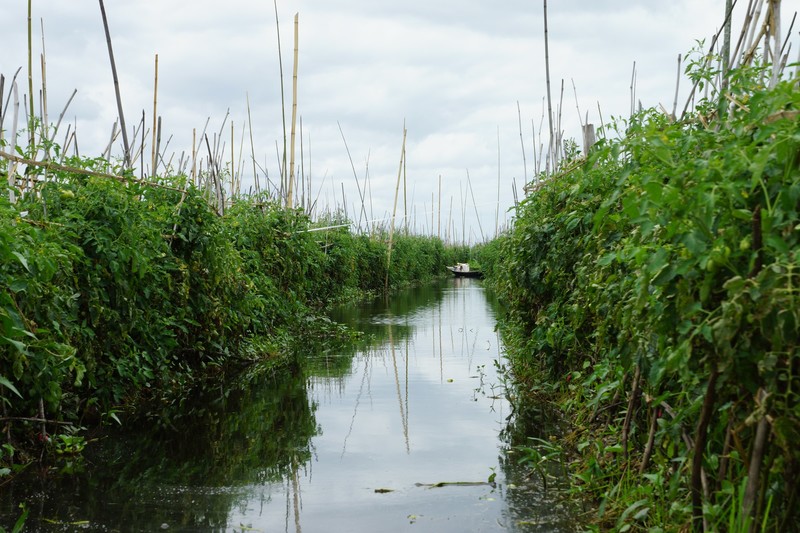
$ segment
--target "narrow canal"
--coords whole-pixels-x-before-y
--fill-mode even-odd
[[[30,470],[0,489],[0,524],[10,527],[23,501],[30,512],[25,531],[164,531],[363,532],[572,531],[570,516],[558,495],[559,481],[548,480],[547,489],[529,467],[519,465],[521,455],[512,445],[525,443],[525,434],[550,435],[536,420],[522,420],[511,412],[496,362],[503,359],[492,296],[477,280],[452,280],[404,292],[387,301],[379,300],[337,309],[331,317],[366,333],[357,350],[312,353],[306,369],[289,375],[267,375],[256,370],[169,404],[142,430],[92,443],[80,461],[64,457],[58,464],[69,476]]]

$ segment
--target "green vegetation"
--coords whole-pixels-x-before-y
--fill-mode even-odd
[[[117,419],[121,411],[147,404],[161,424],[169,424],[169,418],[158,415],[157,406],[185,398],[199,381],[234,364],[268,360],[280,365],[313,337],[342,335],[341,327],[317,316],[331,303],[383,290],[387,267],[387,245],[384,236],[354,235],[344,228],[313,231],[330,225],[328,220],[313,223],[301,210],[288,209],[260,198],[247,198],[234,202],[221,217],[210,205],[205,190],[191,186],[183,176],[163,180],[157,185],[115,180],[60,170],[46,172],[29,166],[29,186],[12,191],[3,183],[0,195],[0,416],[9,451],[0,456],[2,463],[20,462],[42,442],[48,450],[75,448],[74,428]],[[389,282],[395,288],[442,275],[464,250],[447,248],[439,239],[398,234],[395,239]],[[107,165],[102,160],[72,159],[67,165],[88,171]],[[0,171],[7,172],[10,164],[0,160]]]
[[[769,86],[770,71],[747,67],[730,72],[724,106],[712,97],[699,103],[694,114],[677,121],[656,110],[643,111],[620,127],[618,140],[602,140],[583,163],[546,181],[520,205],[514,230],[487,249],[498,260],[482,262],[508,309],[504,327],[513,375],[522,390],[541,399],[555,398],[572,423],[562,444],[575,482],[574,491],[596,502],[593,522],[600,529],[663,531],[707,530],[746,531],[794,531],[800,518],[798,499],[800,420],[800,167],[800,92],[797,78]],[[691,70],[689,75],[711,84],[716,73]]]

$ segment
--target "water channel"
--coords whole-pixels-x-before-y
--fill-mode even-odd
[[[273,376],[255,370],[199,392],[177,405],[166,405],[155,430],[129,432],[91,444],[77,465],[65,460],[61,466],[75,471],[71,475],[44,474],[33,467],[0,489],[0,525],[11,527],[23,501],[31,511],[24,531],[163,531],[362,532],[573,531],[569,512],[558,496],[559,482],[549,481],[546,491],[539,476],[521,464],[514,444],[524,444],[526,434],[548,435],[548,429],[512,414],[495,362],[502,358],[502,345],[495,330],[496,308],[491,294],[477,280],[451,280],[397,294],[388,303],[382,299],[337,309],[331,318],[366,333],[356,349],[314,352],[306,369]]]

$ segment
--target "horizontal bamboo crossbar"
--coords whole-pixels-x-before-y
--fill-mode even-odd
[[[20,164],[42,168],[46,170],[51,170],[111,179],[123,182],[131,182],[146,186],[150,186],[182,193],[186,194],[186,191],[178,188],[138,179],[137,178],[121,176],[94,171],[63,165],[50,161],[36,161],[20,157],[0,150],[0,157]]]

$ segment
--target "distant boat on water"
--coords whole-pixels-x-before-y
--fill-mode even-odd
[[[451,271],[454,275],[456,277],[473,278],[482,279],[483,275],[482,271],[476,270],[470,270],[468,263],[459,263],[454,266],[448,266],[447,269]]]

